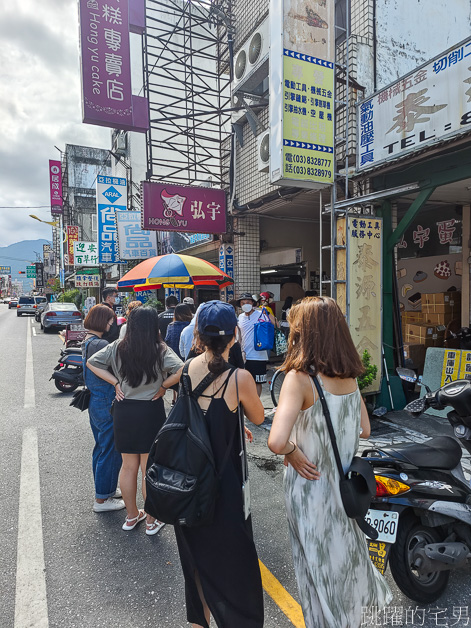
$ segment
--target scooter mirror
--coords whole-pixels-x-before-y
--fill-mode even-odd
[[[376,417],[380,417],[384,416],[387,412],[388,411],[386,407],[382,406],[377,408],[372,412],[372,415]]]
[[[396,371],[398,375],[402,380],[413,383],[417,381],[417,376],[415,372],[411,369],[404,368],[400,367],[396,367]]]
[[[406,405],[404,409],[407,412],[412,415],[416,415],[417,416],[423,413],[426,407],[426,402],[424,397],[412,402]]]

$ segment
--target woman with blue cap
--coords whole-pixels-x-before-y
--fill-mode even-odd
[[[216,377],[198,399],[206,420],[216,465],[220,478],[220,488],[213,521],[210,525],[190,528],[174,526],[185,582],[187,618],[194,628],[209,628],[211,614],[219,628],[262,628],[264,619],[262,586],[257,554],[253,539],[251,516],[245,519],[243,506],[240,430],[238,404],[241,403],[246,416],[253,424],[260,425],[264,419],[264,411],[251,374],[228,365],[229,350],[235,341],[237,321],[234,309],[230,304],[219,301],[210,301],[200,306],[196,325],[199,341],[204,347],[204,352],[191,360],[189,374],[193,390],[210,372]]]

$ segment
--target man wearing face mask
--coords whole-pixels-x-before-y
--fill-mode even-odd
[[[118,294],[117,288],[105,288],[102,293],[102,304],[107,306],[114,311],[114,308]],[[107,332],[103,333],[102,338],[106,340],[110,343],[118,339],[119,335],[119,327],[117,323],[117,319],[115,314],[113,322],[110,328]]]
[[[241,340],[242,350],[245,355],[245,367],[251,374],[255,381],[258,395],[260,396],[262,391],[262,385],[266,380],[268,357],[268,351],[256,351],[254,347],[254,327],[258,320],[261,314],[261,309],[255,309],[256,302],[250,293],[243,293],[237,302],[242,311],[238,318],[238,324],[241,334]],[[274,318],[269,314],[271,320],[274,325]]]

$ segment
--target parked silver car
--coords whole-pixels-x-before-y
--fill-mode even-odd
[[[52,329],[64,328],[68,325],[81,323],[82,319],[82,315],[74,304],[70,303],[61,303],[56,302],[52,303],[48,303],[41,315],[40,324],[41,329],[43,329],[45,333]]]

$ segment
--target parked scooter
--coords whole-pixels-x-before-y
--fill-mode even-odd
[[[445,340],[447,341],[452,340],[459,340],[460,350],[467,350],[471,349],[471,329],[468,327],[462,327],[456,332],[448,331],[449,334]]]
[[[370,524],[379,531],[379,539],[369,542],[371,559],[382,570],[386,568],[388,557],[393,578],[403,593],[413,600],[422,603],[431,603],[438,599],[447,587],[450,571],[465,566],[471,555],[471,489],[461,466],[462,446],[471,453],[471,380],[457,380],[432,393],[426,385],[426,395],[406,405],[405,411],[416,417],[429,408],[443,409],[448,405],[454,409],[447,415],[456,437],[440,436],[422,443],[383,449],[368,449],[363,453],[374,467],[377,487],[367,518]],[[413,370],[397,368],[398,375],[405,381],[416,381],[416,375]]]
[[[82,357],[82,351],[80,347],[69,347],[61,350],[61,357],[50,379],[54,379],[54,383],[57,389],[63,392],[73,392],[78,387],[84,385]]]

